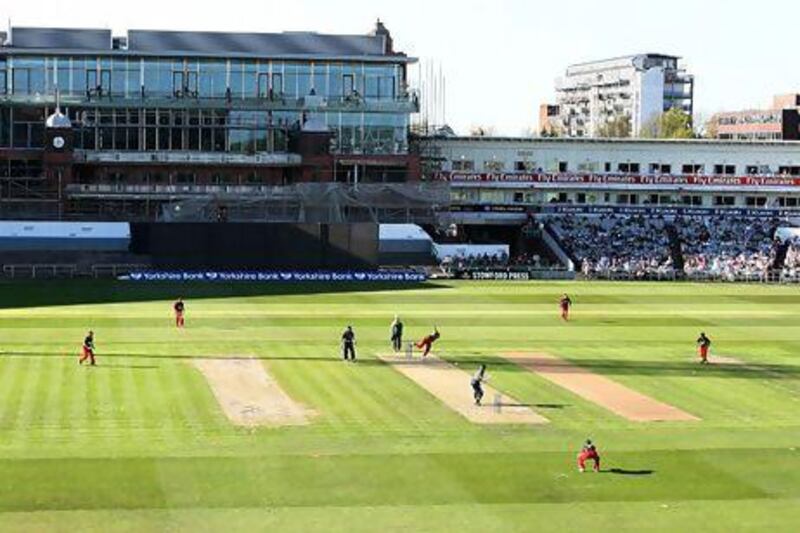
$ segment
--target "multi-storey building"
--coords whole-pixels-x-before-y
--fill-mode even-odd
[[[615,121],[628,121],[629,136],[639,136],[647,124],[662,113],[672,108],[679,108],[691,116],[693,111],[693,94],[694,78],[679,67],[679,57],[657,54],[641,54],[572,65],[568,68],[564,77],[556,81],[558,120],[550,120],[550,124],[564,136],[575,137],[589,137],[604,136],[604,127]]]
[[[800,94],[787,94],[774,96],[772,106],[768,109],[749,110],[717,113],[711,120],[717,139],[747,140],[800,140]]]
[[[251,198],[266,187],[309,181],[403,182],[418,175],[418,166],[408,149],[409,116],[418,110],[418,97],[407,83],[407,66],[415,60],[395,50],[389,31],[379,22],[370,35],[329,35],[305,32],[270,34],[130,30],[122,37],[100,29],[10,28],[0,47],[0,217],[25,216],[22,206],[48,218],[86,210],[105,218],[112,215],[151,218],[162,202],[179,196],[229,191]]]
[[[643,140],[454,137],[426,139],[423,165],[428,169],[438,164],[438,170],[425,175],[427,179],[440,179],[450,183],[451,215],[454,222],[473,223],[498,223],[524,220],[530,214],[554,209],[607,212],[612,210],[673,209],[753,209],[768,214],[776,210],[786,210],[800,217],[800,142],[746,142],[703,140]]]
[[[545,103],[540,105],[539,110],[539,135],[547,137],[548,136],[558,136],[561,132],[559,119],[560,113],[560,106],[553,104],[549,104]]]

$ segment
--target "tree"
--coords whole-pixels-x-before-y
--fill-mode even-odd
[[[639,135],[640,138],[661,138],[661,130],[660,126],[661,116],[659,115],[654,115],[642,124],[640,128]]]
[[[626,115],[622,115],[614,118],[604,123],[598,128],[597,137],[606,138],[627,138],[631,136],[631,122],[630,117]]]
[[[639,137],[648,138],[671,139],[689,139],[695,136],[692,126],[692,117],[679,108],[673,108],[660,115],[652,118],[643,124]]]
[[[702,131],[698,137],[702,137],[710,139],[715,139],[718,137],[719,123],[719,114],[714,114],[707,121],[698,120],[698,124],[702,124]]]
[[[561,133],[560,129],[556,128],[543,128],[540,132],[539,136],[543,138],[557,138],[561,137]]]
[[[673,108],[661,115],[661,132],[662,138],[671,139],[688,139],[694,137],[694,132],[692,126],[692,119],[689,114],[677,108]]]

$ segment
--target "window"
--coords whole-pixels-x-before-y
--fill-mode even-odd
[[[310,63],[301,63],[294,65],[287,65],[287,69],[291,70],[293,66],[296,77],[296,93],[298,97],[304,97],[310,94],[312,87],[312,72]]]
[[[558,171],[561,172],[568,172],[568,162],[564,161],[560,161],[558,164]]]
[[[586,204],[587,202],[587,197],[585,193],[577,193],[576,196],[576,203],[579,204]]]
[[[173,74],[173,95],[178,98],[187,97],[198,97],[198,80],[196,72],[174,71]]]
[[[202,63],[198,66],[199,76],[197,84],[199,92],[198,96],[204,98],[224,98],[227,90],[227,62],[221,61],[208,61]]]
[[[506,195],[505,191],[499,190],[486,189],[482,189],[479,194],[480,202],[490,204],[498,204],[506,202]]]
[[[746,206],[751,207],[762,207],[766,206],[767,201],[767,197],[751,197],[749,196],[745,198],[745,202]]]
[[[264,99],[271,99],[272,95],[270,91],[270,81],[268,73],[259,73],[257,83],[258,97]]]
[[[516,203],[524,203],[524,193],[522,192],[514,192],[513,195],[513,202]]]
[[[682,174],[689,175],[693,175],[702,174],[704,171],[704,166],[699,164],[683,164],[682,167]]]
[[[800,198],[796,197],[778,197],[778,205],[781,207],[790,207],[794,208],[800,206]]]
[[[604,171],[607,172],[611,172],[612,168],[612,163],[610,162],[605,162],[604,167]]]
[[[99,85],[97,82],[97,70],[86,70],[86,94],[90,95],[94,94],[97,89]]]
[[[378,66],[365,66],[364,89],[364,96],[369,99],[388,100],[395,99],[394,67],[380,65]]]
[[[629,163],[618,163],[618,172],[627,173],[640,173],[640,167],[639,163],[633,163],[627,162]]]
[[[504,168],[504,162],[500,161],[494,159],[492,160],[488,160],[484,161],[484,170],[488,172],[502,172]]]
[[[649,166],[649,170],[650,174],[671,174],[671,165],[668,164],[652,163]]]
[[[214,185],[224,185],[230,182],[229,176],[222,174],[216,173],[211,176],[211,183]]]
[[[229,64],[230,74],[229,78],[230,82],[229,93],[226,89],[226,95],[233,99],[253,98],[257,96],[258,92],[258,78],[256,72],[256,66],[253,61],[231,60]]]
[[[515,171],[520,172],[535,172],[537,167],[535,162],[527,161],[515,161]]]
[[[272,75],[270,89],[273,95],[279,95],[279,96],[284,94],[284,88],[283,75],[280,73],[273,73]]]
[[[734,175],[736,172],[735,165],[717,164],[714,167],[714,174],[719,175]]]
[[[11,139],[14,147],[19,148],[34,148],[44,146],[44,108],[30,107],[17,107],[11,109],[10,115],[5,115],[13,120],[11,127]],[[4,125],[7,129],[8,124]]]
[[[625,204],[634,205],[638,204],[638,195],[634,194],[629,194],[626,193],[622,194],[617,194],[617,204]]]
[[[453,171],[475,171],[475,164],[473,160],[468,160],[462,159],[460,160],[456,160],[452,161],[452,167]]]
[[[197,91],[197,72],[190,72],[192,71],[184,73],[183,83],[184,81],[183,90],[183,95],[195,98],[200,94]]]
[[[92,69],[85,72],[85,86],[86,94],[90,97],[97,97],[110,96],[111,92],[111,70],[103,69],[99,71]]]
[[[715,196],[713,200],[714,206],[721,206],[726,207],[735,205],[735,196]]]
[[[479,189],[453,189],[451,192],[451,200],[455,202],[479,202]]]
[[[15,67],[13,70],[13,90],[14,94],[29,94],[30,92],[29,82],[30,76],[30,72],[28,68]]]
[[[187,185],[194,184],[196,179],[194,173],[180,172],[175,175],[175,183]]]
[[[9,106],[4,108],[0,108],[0,147],[6,147],[10,146],[10,142],[11,114]]]
[[[796,176],[800,174],[800,167],[796,166],[780,166],[779,169],[779,174]]]
[[[675,202],[673,198],[669,195],[650,194],[647,199],[646,203],[653,205],[671,205]]]
[[[356,91],[354,76],[351,74],[344,74],[343,79],[343,96],[348,97],[352,95]]]
[[[597,171],[600,167],[600,163],[589,161],[588,160],[577,164],[577,172],[593,173]]]
[[[701,196],[697,195],[682,195],[681,198],[681,204],[689,206],[702,206],[703,204]]]

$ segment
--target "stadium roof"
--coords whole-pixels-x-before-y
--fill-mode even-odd
[[[128,33],[128,50],[149,52],[174,51],[197,53],[216,53],[220,52],[271,55],[290,55],[294,54],[311,55],[384,55],[384,40],[381,36],[353,35],[329,35],[306,32],[288,33],[233,33],[131,30]]]
[[[671,55],[670,54],[654,53],[648,52],[650,53],[630,54],[594,60],[585,61],[571,64],[569,67],[577,67],[612,62],[623,60],[631,59],[631,60],[637,57],[647,57],[663,59],[673,59],[677,60],[681,59],[681,56]]]
[[[112,46],[112,34],[110,30],[96,29],[38,28],[30,28],[12,27],[9,36],[9,44],[15,48],[57,48],[81,50],[110,50]]]
[[[106,29],[68,28],[12,27],[5,48],[20,52],[84,53],[91,52],[118,53],[133,55],[187,55],[210,56],[321,58],[328,57],[414,61],[392,49],[391,35],[379,21],[376,31],[369,34],[355,35],[322,34],[313,32],[253,33],[198,31],[129,30],[125,39],[114,38],[111,31]]]
[[[423,135],[416,138],[423,140],[432,140],[446,142],[457,142],[494,143],[505,142],[539,144],[548,144],[552,143],[563,144],[633,144],[680,145],[709,146],[724,145],[747,146],[781,146],[796,149],[800,147],[800,141],[774,140],[748,140],[726,139],[665,139],[643,138],[610,138],[588,137],[533,137],[511,136],[466,136],[462,135],[452,136]]]

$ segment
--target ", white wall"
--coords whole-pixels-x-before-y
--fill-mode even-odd
[[[109,238],[122,239],[130,239],[130,223],[103,222],[99,223],[89,222],[42,222],[20,221],[0,221],[0,237],[10,238],[14,237],[29,238],[97,239]]]
[[[447,160],[454,161],[463,159],[474,161],[476,172],[483,172],[484,161],[500,161],[503,165],[503,172],[510,173],[514,171],[516,161],[526,161],[546,171],[555,171],[559,161],[566,161],[570,172],[577,172],[581,165],[598,164],[597,171],[602,172],[606,161],[612,163],[612,170],[616,171],[618,163],[639,162],[643,173],[647,173],[650,163],[668,164],[672,166],[672,173],[680,173],[683,164],[696,164],[705,166],[705,174],[713,174],[714,164],[735,165],[737,174],[744,175],[747,166],[767,166],[775,173],[780,166],[800,166],[800,142],[766,142],[762,143],[691,140],[684,141],[631,140],[575,139],[473,138],[463,138],[433,139],[428,142]]]
[[[509,255],[510,246],[506,245],[482,245],[460,244],[435,244],[434,249],[436,257],[440,261],[448,257],[453,258],[465,258],[480,257],[486,255],[491,257],[496,256]]]
[[[431,253],[433,246],[432,238],[420,226],[413,224],[379,224],[379,251],[382,253]]]
[[[4,221],[0,223],[0,249],[11,250],[92,250],[127,251],[131,238],[130,225],[126,223],[56,222]]]
[[[379,240],[421,240],[431,242],[431,238],[425,230],[416,224],[379,224]]]
[[[632,132],[633,136],[638,136],[642,132],[642,128],[648,124],[648,122],[659,116],[664,111],[664,100],[665,80],[663,68],[653,68],[649,70],[637,72],[635,79],[636,91],[638,99],[637,104],[634,108],[634,115],[632,118]]]

